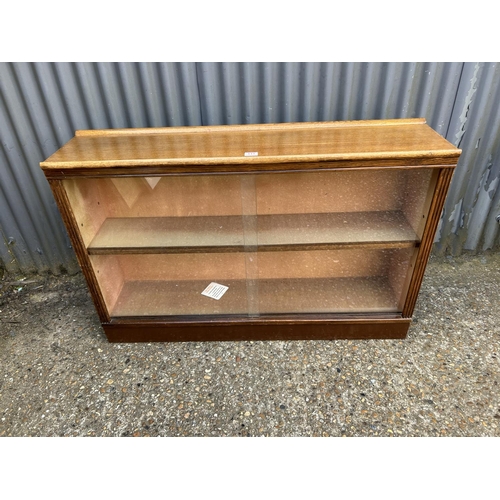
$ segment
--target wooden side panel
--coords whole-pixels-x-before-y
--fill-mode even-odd
[[[105,302],[91,264],[84,241],[78,229],[77,222],[73,213],[64,187],[61,181],[49,181],[49,183],[67,230],[78,260],[87,283],[94,303],[101,322],[108,322],[110,318],[106,308]]]
[[[68,179],[61,182],[64,188],[80,233],[86,247],[88,246],[108,216],[109,212],[105,197],[102,197],[99,185],[94,180],[82,178],[83,179]]]
[[[430,210],[432,201],[435,193],[438,180],[441,170],[437,169],[432,170],[426,169],[420,170],[407,170],[407,181],[405,189],[405,202],[402,208],[408,221],[420,240],[423,236],[425,227],[430,216]],[[416,248],[409,258],[406,264],[406,273],[402,273],[402,269],[398,270],[395,263],[391,261],[391,269],[389,274],[389,278],[394,290],[401,290],[398,310],[403,310],[410,288],[410,284],[413,277],[418,255],[420,250]]]
[[[403,310],[403,317],[411,317],[413,312],[432,247],[437,227],[454,170],[445,169],[441,169],[432,201],[426,225],[419,250],[416,260],[413,274],[410,281],[409,290]]]
[[[420,240],[421,240],[427,220],[431,203],[439,174],[439,169],[429,170],[431,169],[422,169],[418,170],[409,170],[405,172],[406,181],[402,197],[404,200],[402,207],[403,213]]]
[[[394,253],[388,257],[388,274],[389,282],[397,299],[398,303],[397,311],[402,311],[405,303],[409,285],[413,272],[418,251],[418,248],[414,248],[409,251],[405,252]]]
[[[95,255],[90,257],[91,262],[95,275],[100,287],[107,309],[108,313],[111,313],[122,290],[125,282],[124,276],[119,257],[112,255],[104,257],[99,255]]]

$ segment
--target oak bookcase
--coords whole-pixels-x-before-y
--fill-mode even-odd
[[[65,145],[40,165],[50,183],[105,332],[110,342],[370,338],[402,338],[406,336],[450,180],[461,152],[428,126],[423,118],[394,120],[103,130],[81,130]],[[218,300],[202,293],[210,283],[221,284]]]

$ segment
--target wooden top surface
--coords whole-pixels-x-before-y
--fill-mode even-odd
[[[363,160],[387,160],[411,158],[436,159],[437,165],[442,158],[457,158],[462,152],[425,124],[425,119],[388,120],[249,125],[95,130],[81,130],[65,145],[39,165],[45,170],[56,169],[155,166],[210,165],[233,164],[257,164]]]

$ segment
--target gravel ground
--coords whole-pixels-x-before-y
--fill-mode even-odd
[[[4,277],[0,282],[0,436],[500,436],[500,252],[478,256],[431,258],[407,340],[331,341],[123,344],[109,344],[103,333],[82,276]]]

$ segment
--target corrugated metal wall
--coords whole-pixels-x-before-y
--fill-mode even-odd
[[[435,252],[458,254],[463,250],[479,252],[498,247],[500,243],[500,226],[496,218],[500,213],[500,65],[496,63],[465,63],[455,103],[446,138],[463,150],[457,169],[453,177],[436,240]]]
[[[500,133],[500,84],[499,65],[491,63],[0,63],[0,265],[11,271],[75,271],[78,266],[47,183],[38,164],[71,138],[77,129],[341,120],[425,117],[431,126],[464,151],[452,184],[437,238],[436,251],[458,253],[464,250],[482,251],[499,245],[499,226],[494,217],[500,212],[500,153],[499,149]]]

